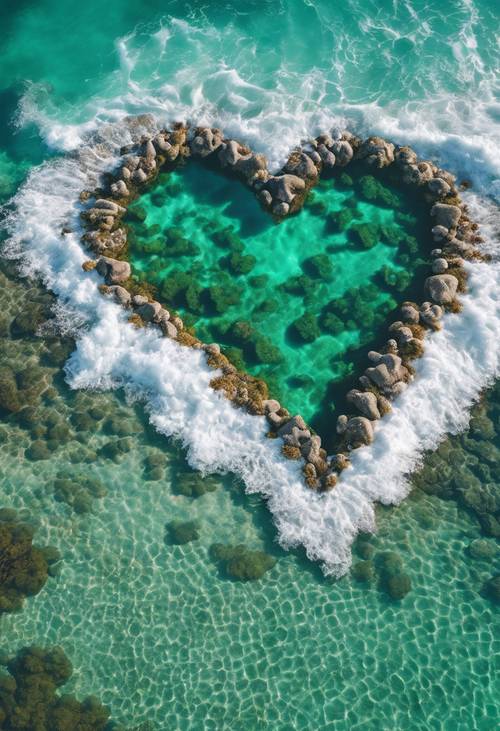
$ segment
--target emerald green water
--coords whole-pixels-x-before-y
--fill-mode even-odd
[[[72,344],[58,352],[58,341],[21,332],[12,323],[27,301],[46,306],[48,300],[37,284],[20,280],[2,264],[0,279],[0,368],[10,367],[21,385],[30,373],[36,385],[31,418],[0,413],[0,504],[15,508],[38,526],[37,543],[57,545],[64,556],[60,573],[16,615],[0,615],[0,646],[9,654],[28,644],[61,644],[76,669],[65,690],[81,697],[93,693],[110,705],[113,718],[131,727],[148,722],[160,731],[493,731],[499,721],[498,606],[481,591],[485,581],[500,571],[498,546],[500,398],[498,386],[492,388],[471,429],[426,455],[412,494],[398,509],[378,508],[378,534],[354,545],[352,573],[334,583],[300,553],[279,550],[267,506],[257,496],[245,496],[237,477],[209,478],[216,490],[194,499],[181,493],[191,476],[181,447],[159,437],[146,423],[141,407],[127,405],[121,393],[70,392],[61,369]],[[455,3],[348,1],[341,5],[325,1],[181,3],[166,0],[68,4],[57,0],[7,2],[0,6],[0,201],[4,204],[36,165],[77,146],[89,131],[122,113],[157,111],[173,119],[213,122],[270,156],[275,166],[300,139],[339,124],[364,133],[380,132],[472,180],[479,196],[498,193],[498,114],[494,94],[498,8],[489,0]],[[277,343],[284,356],[274,385],[286,403],[318,424],[318,409],[329,419],[359,358],[377,339],[377,325],[347,327],[334,337],[323,332],[314,343],[299,346],[288,339],[284,325],[310,305],[316,312],[361,279],[366,285],[376,277],[377,301],[398,301],[407,294],[387,290],[378,274],[384,264],[407,271],[406,253],[381,243],[367,252],[347,247],[345,235],[328,231],[313,205],[285,224],[273,225],[240,186],[207,174],[205,190],[194,167],[178,176],[183,189],[159,207],[146,195],[147,226],[177,227],[200,248],[200,282],[210,284],[225,250],[215,247],[208,225],[233,226],[246,251],[258,258],[254,272],[233,279],[244,286],[240,301],[217,319],[207,309],[191,313],[202,336],[222,341],[218,327],[243,316]],[[257,583],[228,581],[208,554],[212,542],[242,543],[275,556],[278,564]],[[285,278],[301,273],[304,258],[330,247],[335,266],[332,282],[315,286],[311,300],[275,291]],[[91,500],[91,512],[80,514],[60,499],[55,480],[66,479],[82,486],[88,478],[101,480],[108,494]],[[396,552],[411,583],[411,591],[399,602],[387,596],[377,567],[384,552]],[[165,525],[172,520],[199,520],[200,539],[181,547],[165,543]],[[328,185],[317,192],[316,200],[337,211],[349,193]],[[363,201],[356,192],[360,220],[394,216]],[[178,258],[152,272],[160,283],[172,268],[191,269],[194,259]],[[278,298],[281,314],[254,312],[262,300]],[[155,259],[134,250],[136,267],[146,272]],[[254,372],[274,370],[246,356],[245,365]],[[262,290],[248,280],[257,273],[270,276]],[[44,445],[45,459],[33,460],[33,442]],[[315,384],[292,380],[314,371]],[[367,583],[355,579],[363,572],[373,579]]]
[[[311,194],[305,208],[298,215],[277,224],[262,210],[253,194],[237,182],[191,162],[182,172],[162,173],[154,187],[131,206],[129,252],[136,279],[154,284],[159,298],[169,307],[176,307],[201,340],[221,343],[224,351],[239,366],[267,380],[272,391],[290,410],[322,425],[333,420],[332,414],[345,393],[347,375],[358,376],[354,365],[364,361],[368,344],[377,345],[376,336],[383,337],[382,325],[404,299],[423,285],[417,274],[425,262],[427,241],[416,224],[420,209],[409,198],[385,185],[383,189],[392,206],[367,199],[361,182],[370,183],[373,179],[345,176],[321,181]],[[371,239],[365,247],[356,235],[356,226],[369,224]],[[303,332],[297,332],[293,324],[305,314],[312,319]],[[324,258],[315,266],[317,255]]]

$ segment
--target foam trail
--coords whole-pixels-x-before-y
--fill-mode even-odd
[[[105,388],[121,386],[145,400],[153,424],[162,433],[180,438],[185,446],[190,464],[201,471],[233,471],[242,477],[247,491],[265,495],[275,522],[280,543],[286,547],[303,545],[309,558],[321,562],[326,573],[341,576],[351,563],[350,546],[357,532],[375,530],[373,501],[395,505],[406,496],[409,488],[403,476],[417,463],[424,449],[434,447],[447,432],[457,432],[467,424],[467,408],[486,384],[498,373],[500,354],[498,338],[500,263],[469,265],[470,294],[463,298],[464,308],[460,316],[447,316],[444,330],[429,337],[425,354],[417,364],[417,381],[398,400],[392,413],[379,424],[374,447],[355,451],[352,469],[345,473],[338,488],[328,495],[318,496],[303,485],[299,464],[282,459],[276,441],[265,438],[265,420],[234,409],[228,400],[208,386],[213,375],[199,351],[184,348],[148,329],[132,329],[122,309],[99,294],[97,274],[84,274],[80,266],[87,256],[79,244],[78,192],[94,184],[100,172],[112,166],[119,145],[138,137],[145,129],[154,130],[154,120],[146,117],[139,126],[135,121],[102,127],[96,144],[84,146],[78,156],[48,163],[34,170],[13,201],[14,209],[5,222],[11,236],[6,253],[21,260],[24,271],[41,277],[49,288],[57,294],[69,318],[74,311],[85,324],[66,368],[70,385],[75,388]],[[75,233],[61,236],[61,227],[70,222]],[[471,198],[472,207],[483,206],[479,199]],[[487,218],[488,209],[482,208],[482,217]]]

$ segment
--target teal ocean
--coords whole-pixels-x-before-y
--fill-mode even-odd
[[[3,254],[0,265],[0,508],[13,508],[36,528],[36,543],[58,547],[63,559],[40,593],[27,599],[21,612],[0,614],[1,657],[29,645],[61,645],[75,669],[63,692],[100,697],[118,724],[144,731],[494,731],[500,716],[498,582],[496,597],[488,581],[500,573],[500,490],[499,289],[500,105],[496,92],[498,8],[491,0],[377,2],[353,0],[340,4],[320,0],[269,2],[89,2],[71,6],[58,0],[3,2],[0,8],[0,220]],[[78,216],[78,192],[96,182],[138,130],[130,115],[141,115],[145,129],[178,121],[215,125],[266,155],[276,169],[295,145],[319,132],[347,128],[361,135],[378,134],[407,145],[468,183],[464,199],[480,228],[493,261],[472,266],[462,314],[448,316],[444,330],[431,339],[411,390],[384,425],[372,449],[360,450],[344,483],[325,498],[305,492],[296,465],[285,462],[255,419],[218,404],[207,373],[193,351],[178,357],[170,344],[127,324],[80,269],[85,257],[74,234],[62,239],[59,231]],[[134,223],[133,268],[165,291],[173,271],[195,272],[203,287],[219,282],[222,251],[211,246],[212,227],[231,227],[241,239],[243,255],[256,257],[251,270],[236,278],[242,288],[229,316],[212,315],[181,295],[178,303],[204,338],[226,343],[253,373],[264,375],[283,401],[328,435],[341,402],[340,396],[391,311],[411,289],[408,251],[425,259],[409,201],[399,201],[407,216],[372,203],[346,184],[319,188],[300,215],[276,227],[243,192],[228,190],[224,178],[187,169],[164,182],[178,193],[167,203],[154,189],[139,202],[146,216]],[[234,581],[210,548],[215,542],[267,552],[277,563],[258,581]],[[351,248],[349,233],[323,227],[323,214],[335,214],[349,204],[356,220],[397,232],[398,247],[385,240],[367,252]],[[230,322],[247,319],[280,350],[255,359],[231,339]],[[327,251],[336,265],[302,301],[283,284],[311,268],[310,258]],[[313,344],[296,343],[287,330],[307,306],[318,315],[322,333]],[[187,256],[161,258],[154,241],[166,230],[196,245]],[[178,546],[165,526],[175,521],[195,522],[198,538]],[[391,569],[404,578],[408,594],[397,600],[386,590]],[[12,377],[25,408],[9,409],[2,390]],[[343,297],[358,307],[358,318],[328,309],[330,300]],[[324,330],[325,312],[348,322],[342,332]]]

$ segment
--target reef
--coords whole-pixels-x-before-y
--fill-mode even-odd
[[[241,581],[250,581],[257,580],[263,577],[265,573],[274,567],[276,560],[271,556],[262,551],[252,550],[243,545],[230,546],[221,544],[213,544],[210,549],[210,556],[221,563],[225,574],[230,578]]]
[[[254,414],[267,416],[270,437],[281,437],[286,445],[300,451],[305,482],[312,489],[321,492],[334,488],[343,469],[349,466],[350,451],[373,443],[378,421],[391,410],[391,402],[406,389],[415,376],[411,361],[423,355],[425,334],[440,329],[445,312],[460,312],[459,294],[466,290],[467,278],[464,261],[482,258],[477,246],[482,240],[459,195],[454,176],[426,160],[419,160],[413,149],[373,136],[363,140],[346,131],[336,135],[322,134],[292,151],[281,171],[271,175],[265,156],[224,135],[220,129],[179,124],[142,139],[126,149],[115,172],[104,175],[101,186],[93,191],[82,191],[81,200],[85,207],[81,214],[85,230],[82,239],[96,257],[83,264],[84,271],[96,271],[105,279],[100,291],[131,311],[129,321],[136,326],[155,326],[182,345],[205,351],[208,365],[218,371],[210,384],[238,406]],[[169,309],[156,299],[153,291],[138,286],[127,260],[127,216],[132,215],[144,225],[144,212],[135,202],[146,189],[164,173],[195,158],[248,186],[277,222],[301,210],[311,189],[323,178],[337,176],[341,185],[349,189],[354,181],[344,169],[351,164],[360,176],[359,185],[364,198],[396,209],[402,220],[409,215],[399,211],[400,200],[381,182],[381,178],[409,191],[426,206],[432,248],[430,272],[424,283],[423,300],[402,302],[399,319],[389,325],[389,339],[379,350],[368,352],[369,366],[346,398],[354,411],[338,416],[335,453],[328,457],[320,439],[299,415],[293,415],[269,395],[266,383],[238,369],[216,344],[203,344],[172,308],[181,297],[195,311],[204,295],[194,274],[174,273],[164,283],[160,294],[169,304]],[[336,333],[343,325],[335,306],[318,319],[307,310],[291,327],[292,335],[311,344],[323,332]],[[233,277],[253,269],[255,258],[243,254],[241,243],[233,230],[217,231],[214,244],[229,251],[224,264]],[[291,289],[313,287],[316,280],[328,281],[335,264],[324,254],[306,259],[304,275],[286,283]],[[369,250],[380,238],[390,245],[399,245],[399,235],[393,229],[358,223],[350,228],[354,245]],[[208,297],[215,312],[221,314],[240,297],[239,286],[226,271],[219,284],[209,288]],[[279,365],[280,351],[268,340],[255,341],[250,330],[242,348],[251,347],[260,362]],[[385,283],[399,293],[410,283],[407,273],[388,269],[381,273]],[[174,257],[193,246],[175,229],[169,236],[166,246]],[[343,230],[353,218],[349,198],[344,209],[329,218],[328,225]],[[16,391],[7,373],[0,389],[8,403]],[[403,242],[407,258],[415,254],[417,244],[409,237]],[[164,190],[154,192],[162,200],[177,193],[165,183]],[[357,315],[363,319],[363,306]]]
[[[110,711],[96,697],[90,696],[81,701],[69,694],[59,694],[59,690],[71,678],[73,671],[72,664],[60,647],[45,648],[33,646],[21,649],[15,656],[2,661],[8,672],[0,674],[0,727],[5,731],[18,731],[22,728],[31,731],[128,731],[122,726],[110,722]],[[153,731],[152,727],[147,724],[136,729],[149,729]]]
[[[33,540],[35,532],[31,526],[19,520],[16,511],[8,509],[0,509],[0,612],[14,612],[21,609],[26,597],[33,596],[40,592],[60,558],[58,551],[52,547],[41,548],[33,545]]]

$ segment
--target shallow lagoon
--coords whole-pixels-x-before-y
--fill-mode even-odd
[[[380,345],[389,314],[422,283],[419,274],[428,243],[422,234],[423,224],[415,225],[420,209],[402,193],[367,176],[353,179],[345,174],[322,181],[313,189],[303,210],[291,218],[277,224],[260,207],[253,194],[237,182],[191,162],[181,171],[160,175],[157,184],[132,206],[129,248],[133,269],[141,280],[157,285],[157,296],[170,307],[176,307],[202,340],[219,342],[235,364],[268,381],[272,392],[294,413],[300,413],[322,430],[330,430],[334,411],[343,402],[348,376],[358,376],[370,345]]]

